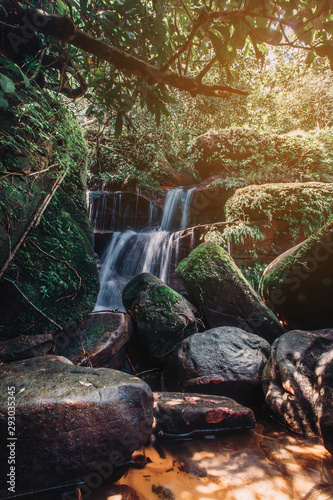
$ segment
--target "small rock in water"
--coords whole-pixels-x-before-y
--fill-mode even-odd
[[[241,430],[253,428],[255,424],[255,418],[252,410],[241,405],[232,399],[220,396],[210,396],[199,394],[190,394],[166,392],[154,393],[154,415],[156,423],[155,431],[163,435],[175,437],[201,435],[206,434],[211,435],[211,433]]]

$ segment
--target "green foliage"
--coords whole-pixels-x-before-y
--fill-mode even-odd
[[[192,131],[183,126],[182,115],[175,110],[173,117],[163,119],[158,128],[145,111],[136,108],[135,120],[136,128],[118,137],[114,135],[112,126],[106,131],[101,141],[99,149],[99,155],[92,158],[91,180],[102,180],[107,183],[109,188],[122,188],[138,186],[149,189],[156,188],[165,183],[182,183],[181,178],[185,175],[194,181],[195,171],[193,167],[197,154],[189,150],[193,135]],[[87,134],[87,138],[93,151],[97,129],[90,128]]]
[[[40,223],[24,246],[19,251],[15,259],[6,273],[6,277],[15,281],[31,302],[57,323],[64,326],[71,321],[77,321],[87,310],[91,310],[95,303],[99,285],[95,262],[93,261],[91,243],[88,237],[89,225],[87,218],[69,198],[63,191],[59,190],[44,213]],[[2,330],[2,334],[7,335],[7,328],[11,334],[18,334],[33,325],[33,333],[57,333],[57,328],[45,319],[15,291],[13,285],[3,281],[2,286],[6,283],[7,293],[11,295],[15,292],[13,300],[17,301],[17,308],[20,312],[15,321]]]
[[[266,267],[267,267],[266,264],[258,263],[260,262],[255,262],[254,264],[249,266],[247,265],[240,266],[240,268],[247,281],[249,282],[253,289],[257,292],[259,292],[259,286],[262,275]]]
[[[71,0],[67,1],[33,0],[32,4],[48,12],[54,12],[70,16],[77,28],[97,39],[106,41],[110,45],[153,65],[164,69],[164,65],[170,60],[170,69],[179,74],[201,81],[201,73],[216,57],[217,63],[204,73],[203,81],[216,85],[234,84],[239,88],[253,90],[253,77],[246,72],[246,65],[257,61],[262,67],[265,60],[270,58],[268,47],[284,46],[304,49],[306,66],[316,65],[318,60],[324,60],[332,66],[333,56],[332,26],[333,20],[329,1],[315,2],[308,0],[296,0],[278,3],[265,0],[246,2],[242,0],[212,0],[208,5],[196,0],[189,0],[185,2],[167,1],[119,0],[112,2],[105,0]],[[103,125],[113,123],[118,135],[124,126],[132,126],[131,112],[135,103],[139,102],[155,115],[158,123],[162,115],[168,115],[167,107],[174,98],[163,84],[163,77],[158,84],[136,76],[137,70],[130,64],[125,75],[100,58],[71,46],[50,39],[47,46],[41,36],[40,41],[47,54],[55,54],[65,58],[72,66],[73,72],[67,71],[68,81],[60,81],[64,88],[69,88],[78,71],[90,88],[87,96],[89,103],[88,114],[93,113]],[[41,68],[47,77],[47,84],[54,86],[55,78],[59,79],[59,75],[52,65]],[[243,59],[247,64],[240,64]]]
[[[292,231],[294,238],[298,236],[302,227],[305,236],[308,236],[317,230],[332,217],[333,209],[333,188],[331,184],[317,183],[303,183],[295,184],[291,183],[289,184],[269,184],[257,186],[251,186],[240,189],[228,200],[225,209],[227,221],[240,220],[249,220],[253,222],[257,220],[267,220],[269,225],[277,220],[283,220],[288,222],[289,230]],[[249,236],[255,241],[255,235]],[[250,229],[255,231],[255,226]]]
[[[12,78],[15,83],[15,91],[12,96],[8,98],[8,105],[3,119],[12,124],[3,128],[1,135],[0,150],[0,170],[7,171],[8,165],[2,156],[4,150],[9,151],[15,155],[19,154],[29,159],[32,168],[40,165],[38,158],[42,155],[48,161],[53,163],[57,168],[53,170],[53,176],[60,177],[67,171],[75,177],[79,169],[77,163],[80,159],[85,160],[87,153],[87,147],[80,128],[72,114],[63,105],[54,93],[39,89],[36,85],[22,86],[19,81],[22,77],[22,72],[15,64],[6,62],[3,58],[0,58],[0,69]],[[11,172],[17,165],[10,165]]]
[[[197,139],[195,149],[202,153],[197,165],[199,172],[203,171],[222,174],[220,178],[216,181],[216,185],[223,185],[230,188],[236,188],[252,184],[257,184],[271,182],[288,182],[317,181],[332,182],[333,178],[332,158],[333,154],[332,142],[333,136],[332,130],[312,131],[307,133],[298,131],[293,133],[281,135],[265,132],[260,133],[246,128],[229,128],[216,133],[211,132]]]

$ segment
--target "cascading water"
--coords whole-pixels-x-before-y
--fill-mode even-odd
[[[157,229],[152,228],[156,221],[156,208],[152,203],[149,205],[148,228],[140,233],[128,228],[123,232],[118,231],[114,233],[112,239],[102,257],[102,266],[100,272],[100,290],[94,312],[105,310],[124,310],[122,302],[122,291],[126,284],[135,276],[143,272],[150,272],[167,283],[172,263],[176,264],[178,260],[180,234],[182,230],[186,229],[191,202],[193,195],[193,188],[186,190],[180,187],[168,191],[165,199],[161,223]],[[102,200],[99,205],[104,211],[99,214],[105,224],[105,204]],[[111,228],[122,225],[115,220],[111,220]],[[115,205],[113,212],[113,216],[120,213]],[[101,228],[101,223],[97,220],[95,227]],[[94,215],[90,205],[90,216]]]

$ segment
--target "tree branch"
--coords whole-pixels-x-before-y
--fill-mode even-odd
[[[225,98],[235,94],[247,96],[248,92],[236,89],[229,86],[208,85],[204,85],[192,78],[156,67],[142,60],[104,42],[80,30],[76,29],[69,17],[50,14],[44,12],[20,7],[15,2],[16,10],[12,16],[19,25],[24,25],[24,20],[28,19],[32,26],[34,26],[36,33],[43,33],[70,44],[111,64],[118,70],[127,72],[142,77],[149,85],[160,83],[180,90],[189,92],[192,96],[201,95],[220,97]],[[38,23],[33,23],[38,14]]]
[[[178,59],[191,45],[192,41],[200,27],[207,21],[208,17],[208,12],[205,10],[200,13],[194,24],[190,34],[185,42],[170,58],[160,69],[163,71],[168,69],[176,59]]]

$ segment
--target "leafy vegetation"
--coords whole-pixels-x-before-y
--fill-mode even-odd
[[[225,209],[227,221],[242,220],[246,222],[250,220],[254,222],[259,220],[267,220],[269,224],[273,223],[277,220],[284,220],[288,222],[289,229],[295,236],[299,234],[301,227],[305,236],[308,236],[316,231],[333,216],[333,189],[332,184],[318,183],[310,183],[288,184],[266,184],[258,186],[249,186],[238,190],[227,202]]]
[[[91,242],[89,236],[89,226],[87,218],[68,197],[63,191],[58,190],[44,214],[40,223],[25,244],[18,252],[15,259],[6,273],[5,277],[13,281],[26,296],[30,302],[56,323],[63,327],[72,321],[78,321],[84,312],[91,310],[95,303],[99,287],[99,283],[95,263],[92,256]],[[31,305],[9,281],[1,281],[0,294],[2,298],[2,316],[5,320],[0,332],[3,338],[20,334],[33,328],[33,333],[56,333],[60,330],[37,311]],[[11,301],[15,303],[15,313],[10,305]]]

